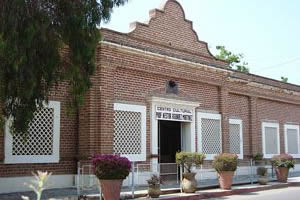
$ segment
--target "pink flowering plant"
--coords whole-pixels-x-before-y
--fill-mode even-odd
[[[96,154],[92,159],[92,164],[94,168],[94,172],[98,179],[124,179],[129,175],[131,168],[131,163],[127,158],[116,154],[117,155],[109,154]]]
[[[276,155],[272,157],[271,161],[272,165],[276,166],[274,167],[279,167],[294,168],[295,162],[292,155],[284,153],[285,154]]]

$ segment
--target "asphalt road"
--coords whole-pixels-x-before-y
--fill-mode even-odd
[[[290,187],[288,188],[276,189],[264,191],[249,193],[244,194],[240,195],[235,195],[222,197],[218,198],[210,199],[211,200],[300,200],[300,187]]]

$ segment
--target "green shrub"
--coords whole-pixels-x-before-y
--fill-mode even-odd
[[[267,168],[263,167],[258,167],[257,170],[257,175],[262,176],[266,176],[267,174]]]
[[[293,158],[294,157],[289,154],[283,153],[285,154],[276,155],[272,157],[271,161],[272,165],[274,165],[276,167],[281,167],[294,168],[295,162]]]
[[[255,161],[258,161],[263,160],[263,156],[265,156],[261,153],[256,153],[253,157],[254,162]]]
[[[200,153],[194,152],[196,153],[188,152],[179,152],[177,153],[176,154],[176,163],[182,166],[182,168],[186,170],[187,172],[191,173],[191,167],[194,166],[199,167],[202,163],[203,165],[203,160],[204,160],[206,156],[202,153]]]
[[[215,157],[212,164],[215,169],[217,172],[226,171],[235,171],[237,168],[238,160],[238,156],[235,154],[227,153],[223,153],[216,156]]]
[[[151,175],[150,179],[147,180],[148,185],[151,186],[156,186],[162,184],[163,184],[163,183],[159,176],[155,174]]]

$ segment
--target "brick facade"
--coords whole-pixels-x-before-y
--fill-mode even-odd
[[[76,167],[77,161],[87,161],[89,157],[95,153],[113,153],[114,116],[113,107],[114,103],[119,102],[142,105],[147,105],[147,155],[151,155],[151,109],[149,97],[158,96],[170,99],[177,99],[196,102],[200,104],[196,111],[202,111],[218,113],[222,114],[222,147],[224,152],[229,152],[228,123],[229,118],[237,118],[243,120],[244,157],[246,158],[256,152],[262,152],[262,144],[261,121],[275,121],[280,123],[280,150],[284,152],[283,124],[289,122],[300,124],[300,87],[255,75],[242,73],[226,68],[227,63],[212,56],[208,49],[207,43],[200,41],[192,26],[192,22],[187,20],[181,6],[174,0],[168,0],[163,8],[150,11],[150,19],[148,25],[137,22],[132,24],[132,31],[128,33],[121,33],[107,29],[100,29],[105,39],[99,45],[97,52],[97,69],[95,74],[92,78],[93,86],[87,95],[85,103],[78,112],[70,116],[66,115],[66,86],[62,84],[52,98],[61,102],[60,159],[59,163],[43,164],[4,164],[4,136],[0,135],[0,177],[25,176],[30,175],[33,170],[46,170],[51,171],[55,174],[76,174]],[[165,85],[168,80],[175,80],[179,86],[179,95],[168,95],[165,91]]]

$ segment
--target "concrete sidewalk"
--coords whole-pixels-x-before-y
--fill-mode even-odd
[[[223,190],[216,187],[212,189],[204,188],[200,188],[195,194],[190,194],[180,193],[179,188],[166,189],[162,189],[164,194],[158,199],[171,200],[195,200],[211,198],[215,198],[237,194],[261,191],[294,186],[300,186],[300,177],[294,177],[288,179],[288,183],[269,182],[269,185],[248,184],[242,185],[237,185],[233,186],[232,190]],[[54,189],[46,190],[43,194],[43,199],[60,200],[78,200],[76,188],[70,188],[66,189]],[[21,200],[21,195],[29,196],[32,200],[36,196],[31,192],[19,192],[21,193],[16,193],[0,194],[0,200]],[[147,198],[147,190],[140,190],[135,192],[135,200],[145,200],[151,198]],[[90,193],[94,195],[87,195],[80,199],[89,200],[99,200],[99,193],[96,191]],[[122,192],[121,199],[132,199],[131,192]]]
[[[267,185],[252,184],[246,185],[233,186],[231,190],[223,190],[218,188],[216,189],[208,189],[200,190],[193,194],[178,193],[168,194],[161,195],[161,197],[156,199],[171,200],[195,200],[213,198],[232,195],[237,194],[247,193],[261,191],[274,189],[283,188],[287,187],[300,186],[300,177],[297,177],[293,178],[289,178],[288,183],[271,182]],[[152,199],[147,197],[142,197],[140,198],[136,198],[136,200],[141,200]]]

